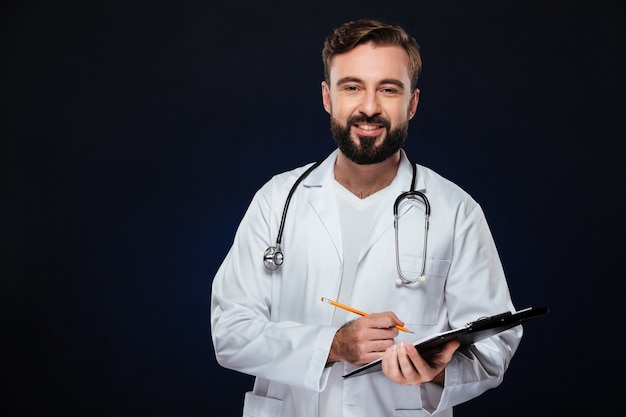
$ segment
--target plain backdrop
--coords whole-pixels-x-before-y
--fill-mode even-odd
[[[253,193],[272,175],[325,157],[334,147],[320,95],[322,42],[334,27],[346,21],[370,16],[403,25],[421,44],[424,64],[419,109],[411,124],[406,149],[413,158],[462,186],[482,204],[496,241],[517,308],[548,305],[549,315],[526,325],[525,335],[501,386],[457,408],[456,416],[503,416],[604,415],[621,407],[624,367],[621,334],[625,324],[623,308],[624,205],[625,17],[617,1],[419,1],[314,1],[304,2],[95,0],[94,1],[5,1],[0,8],[0,269],[2,414],[8,416],[240,416],[244,392],[251,388],[252,377],[219,367],[215,362],[209,327],[210,284]]]

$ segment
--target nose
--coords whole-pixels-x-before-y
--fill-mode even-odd
[[[369,117],[379,114],[381,111],[380,104],[377,95],[375,91],[369,91],[364,94],[362,102],[360,103],[359,110],[361,113]]]

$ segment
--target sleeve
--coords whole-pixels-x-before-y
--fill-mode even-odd
[[[282,214],[282,207],[271,207],[271,197],[276,181],[270,181],[256,193],[237,230],[233,244],[216,274],[212,283],[210,319],[213,344],[217,361],[221,366],[244,373],[269,379],[277,382],[311,390],[320,391],[325,384],[327,371],[325,367],[328,354],[336,328],[328,326],[310,325],[289,321],[272,321],[272,304],[278,302],[272,298],[274,282],[281,276],[266,269],[263,262],[263,254],[267,247],[274,244],[271,240],[269,212],[275,210]]]
[[[451,328],[458,328],[481,316],[488,316],[514,310],[508,286],[496,247],[483,212],[479,205],[471,199],[461,204],[457,213],[454,237],[453,260],[446,283],[445,302]],[[446,409],[467,401],[500,384],[522,337],[522,326],[518,326],[467,347],[458,350],[446,368],[445,383],[444,388],[432,383],[423,384],[420,388],[424,409],[431,413]]]

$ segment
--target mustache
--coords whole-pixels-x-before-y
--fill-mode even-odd
[[[380,124],[384,126],[388,131],[391,127],[391,124],[389,120],[379,115],[375,115],[370,117],[363,115],[359,115],[355,116],[352,116],[347,119],[347,127],[355,124],[362,123]]]

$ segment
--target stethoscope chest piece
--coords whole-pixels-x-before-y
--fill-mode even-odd
[[[272,246],[267,248],[264,254],[263,258],[265,267],[269,270],[275,270],[279,268],[283,264],[284,258],[282,251],[280,250],[280,246]]]

